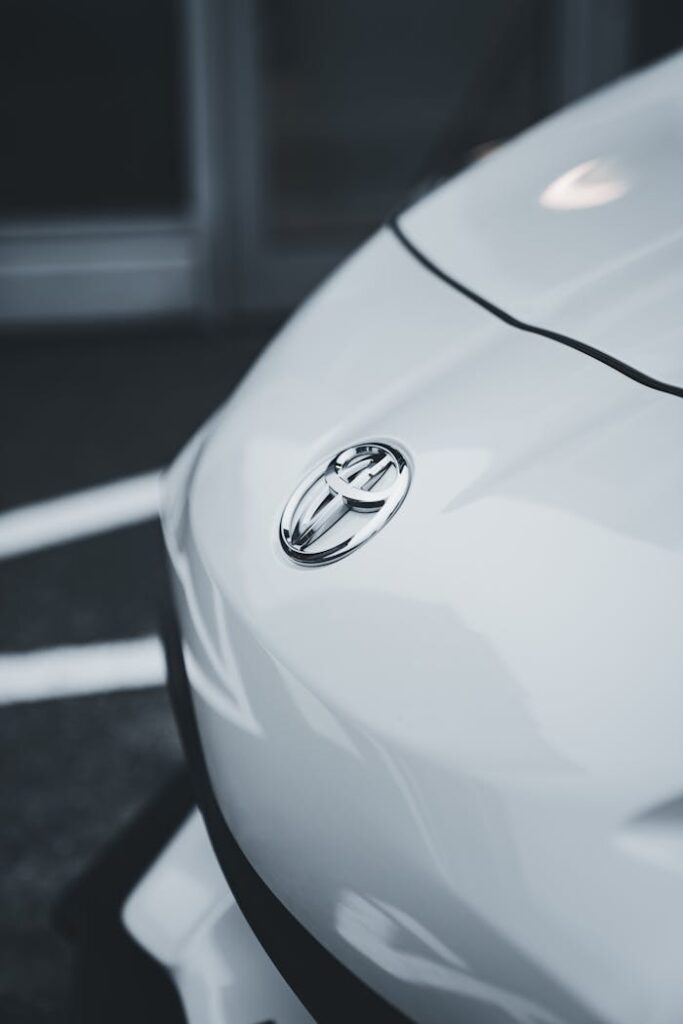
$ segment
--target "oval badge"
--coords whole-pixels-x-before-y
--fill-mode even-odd
[[[384,443],[366,442],[345,448],[328,462],[316,468],[299,486],[286,505],[280,524],[280,540],[285,553],[297,563],[313,566],[327,564],[341,559],[365,543],[387,523],[403,502],[410,484],[410,470],[405,457],[395,448]]]

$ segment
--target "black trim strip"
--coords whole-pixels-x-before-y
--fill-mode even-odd
[[[168,669],[171,698],[190,769],[198,805],[202,813],[214,851],[238,905],[267,954],[288,984],[318,1024],[349,1024],[360,1021],[375,1024],[410,1024],[409,1019],[383,999],[339,961],[309,933],[285,907],[256,872],[233,836],[217,803],[210,781],[200,740],[175,617],[170,611],[164,617],[163,635]]]
[[[560,333],[533,325],[520,320],[498,307],[446,273],[417,248],[405,234],[395,217],[387,224],[401,244],[428,270],[450,286],[512,327],[559,342],[603,363],[616,371],[649,388],[683,398],[683,387],[671,384],[655,379],[618,359],[590,345]]]

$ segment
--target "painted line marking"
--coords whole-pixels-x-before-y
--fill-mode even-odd
[[[145,521],[156,517],[159,513],[162,470],[150,472],[0,513],[0,559],[6,559]]]
[[[32,651],[0,653],[0,705],[160,686],[167,681],[166,661],[162,643],[158,636],[152,635],[139,638],[73,646],[63,646]]]

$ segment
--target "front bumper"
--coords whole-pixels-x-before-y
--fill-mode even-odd
[[[215,857],[200,813],[195,809],[175,834],[127,899],[123,908],[123,924],[139,945],[168,972],[178,994],[188,1024],[310,1024],[312,1019],[273,965],[242,914],[222,874]]]
[[[124,926],[142,948],[171,974],[190,1024],[251,1024],[272,1019],[281,1024],[308,1024],[312,1019],[323,1024],[361,1020],[394,1024],[407,1020],[339,962],[304,929],[264,883],[241,851],[216,803],[201,748],[178,629],[173,615],[166,617],[165,642],[171,696],[201,815],[195,810],[189,815],[132,891],[122,908]]]

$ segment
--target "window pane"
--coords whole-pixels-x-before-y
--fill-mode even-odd
[[[175,211],[187,201],[187,186],[184,153],[181,59],[181,8],[179,0],[48,0],[4,0],[0,36],[0,127],[3,149],[0,165],[0,216],[4,218],[97,214],[120,210],[141,211]]]

